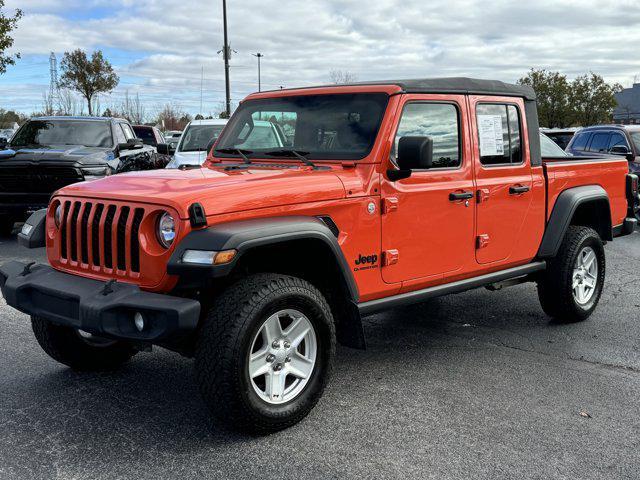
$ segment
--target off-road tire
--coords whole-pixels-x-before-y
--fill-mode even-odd
[[[13,231],[13,227],[15,223],[15,219],[11,217],[5,216],[0,216],[0,237],[9,237]]]
[[[538,283],[538,294],[541,305],[545,313],[560,322],[568,323],[582,321],[589,317],[596,307],[601,295],[605,277],[605,255],[602,241],[596,231],[591,228],[582,226],[569,226],[556,257],[549,261],[546,271],[542,273]],[[572,286],[573,278],[573,271],[578,255],[586,245],[590,247],[595,251],[598,269],[597,274],[596,286],[592,296],[588,303],[581,305],[575,299]]]
[[[257,274],[245,278],[230,287],[218,297],[207,314],[197,337],[195,355],[195,371],[202,395],[214,417],[224,426],[252,433],[263,434],[284,429],[300,421],[311,411],[322,395],[330,373],[335,352],[335,329],[330,307],[320,291],[308,282],[299,278],[278,274]],[[294,307],[307,317],[315,330],[318,346],[314,369],[306,385],[299,395],[288,402],[276,405],[267,403],[256,394],[250,382],[247,366],[252,341],[266,318],[280,310]]]
[[[31,316],[32,326],[36,339],[44,351],[53,359],[78,371],[106,371],[115,370],[136,354],[136,350],[128,343],[121,341],[105,342],[101,345],[96,342],[91,342],[86,339],[74,328],[57,325],[39,317]]]

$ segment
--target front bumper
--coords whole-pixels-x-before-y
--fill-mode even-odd
[[[136,285],[124,283],[109,283],[60,272],[44,265],[29,266],[21,262],[13,261],[0,266],[0,288],[7,304],[27,314],[37,316],[61,325],[77,328],[96,335],[142,342],[159,342],[193,331],[197,326],[200,313],[200,303],[194,300],[142,291]],[[145,318],[145,326],[141,332],[135,327],[134,316],[138,311]]]

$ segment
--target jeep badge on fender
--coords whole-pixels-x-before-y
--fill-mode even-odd
[[[569,157],[559,160],[542,158],[534,92],[531,87],[464,78],[439,78],[272,91],[250,94],[238,107],[201,168],[125,173],[57,189],[46,209],[32,214],[19,235],[21,245],[46,246],[49,266],[10,262],[0,267],[0,287],[7,304],[29,315],[38,343],[55,360],[77,370],[113,370],[153,344],[194,358],[195,377],[212,416],[222,423],[253,432],[273,432],[299,423],[322,397],[334,359],[336,341],[355,348],[365,348],[361,316],[477,287],[535,282],[543,311],[560,322],[584,321],[597,307],[605,279],[605,242],[634,231],[639,186],[624,157]],[[200,207],[197,223],[189,211],[194,203]],[[375,205],[386,205],[379,216]]]

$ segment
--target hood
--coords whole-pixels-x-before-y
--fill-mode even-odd
[[[75,145],[65,145],[61,146],[50,146],[39,148],[21,148],[15,147],[0,151],[0,162],[3,160],[10,160],[14,164],[22,161],[31,163],[38,162],[46,162],[50,161],[89,164],[104,163],[109,160],[113,160],[113,154],[110,149],[97,147],[90,147]]]
[[[124,173],[89,182],[78,183],[61,189],[57,194],[109,200],[114,199],[139,203],[150,203],[172,207],[178,212],[181,218],[188,218],[188,207],[195,202],[199,202],[204,208],[207,215],[212,215],[286,205],[345,198],[346,192],[342,182],[332,170],[311,170],[304,168],[255,168],[226,171],[219,166],[186,170],[170,169]]]

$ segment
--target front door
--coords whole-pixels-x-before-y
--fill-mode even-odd
[[[527,234],[522,232],[532,204],[533,186],[528,145],[523,135],[525,131],[524,105],[521,99],[491,97],[487,99],[471,96],[470,104],[475,142],[474,154],[478,205],[476,209],[476,259],[479,264],[501,263],[517,263],[531,255],[528,242],[518,242]]]
[[[398,141],[402,136],[429,136],[433,142],[433,165],[430,169],[414,170],[411,177],[394,182],[383,180],[382,185],[383,214],[382,218],[383,278],[386,283],[406,282],[417,287],[432,280],[436,281],[447,274],[461,270],[466,263],[473,261],[474,187],[470,141],[467,123],[467,104],[464,96],[436,95],[407,95],[403,102],[391,154],[391,165],[395,164]]]

